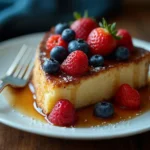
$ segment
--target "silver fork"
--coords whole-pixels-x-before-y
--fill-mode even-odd
[[[0,93],[7,85],[11,85],[13,87],[20,88],[25,86],[28,82],[30,78],[31,73],[34,65],[34,60],[35,54],[34,50],[33,50],[29,47],[27,45],[23,45],[20,50],[13,62],[7,71],[5,75],[0,81]]]

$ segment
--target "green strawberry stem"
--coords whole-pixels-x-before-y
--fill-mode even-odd
[[[122,37],[118,36],[117,35],[116,22],[112,23],[113,24],[108,24],[106,20],[103,18],[102,17],[102,22],[99,23],[100,27],[106,29],[116,40],[120,40],[121,38]]]
[[[82,16],[80,13],[76,12],[73,13],[74,18],[77,20],[81,18],[85,18],[88,18],[88,12],[89,11],[85,10],[83,16],[83,17]]]
[[[83,17],[86,18],[88,18],[88,11],[86,10],[85,9]]]
[[[74,12],[73,15],[76,20],[80,19],[81,18],[81,14],[77,12]]]

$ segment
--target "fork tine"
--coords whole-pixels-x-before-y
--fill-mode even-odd
[[[25,63],[26,65],[26,61],[29,59],[31,52],[31,48],[27,48],[26,53],[25,51],[24,55],[16,67],[16,70],[14,72],[13,77],[17,77],[24,65]]]
[[[30,61],[30,65],[28,67],[28,69],[27,69],[25,74],[23,78],[24,80],[28,80],[32,71],[32,70],[34,66],[34,61],[35,57]]]
[[[17,65],[23,56],[26,50],[27,50],[27,46],[25,45],[23,45],[20,50],[16,57],[15,58],[12,64],[9,68],[7,72],[6,73],[7,76],[11,75],[14,71]]]
[[[28,59],[27,59],[22,68],[20,71],[19,75],[18,76],[19,79],[21,79],[25,73],[30,63],[34,56],[35,52],[34,51],[30,49],[31,52]]]

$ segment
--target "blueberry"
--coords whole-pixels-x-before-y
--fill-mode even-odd
[[[89,62],[91,66],[96,67],[103,66],[104,62],[104,58],[100,55],[94,55],[90,58]]]
[[[76,39],[78,40],[74,40],[69,43],[68,48],[69,53],[74,52],[72,51],[80,50],[87,54],[88,54],[89,50],[89,46],[85,41],[81,39]]]
[[[118,47],[115,52],[116,59],[119,60],[125,60],[129,59],[130,54],[128,48],[124,47]]]
[[[62,33],[64,29],[69,28],[69,25],[66,23],[60,23],[56,25],[55,28],[55,33],[57,34],[61,34]]]
[[[114,113],[114,108],[112,104],[108,102],[100,102],[96,104],[94,108],[94,114],[96,117],[107,118],[111,117]]]
[[[67,51],[64,47],[60,46],[57,46],[53,48],[52,49],[50,52],[50,57],[53,59],[57,60],[58,62],[62,62],[67,56],[68,52]]]
[[[53,74],[58,72],[60,68],[60,65],[58,61],[53,59],[46,59],[44,63],[43,64],[43,69],[46,73]]]
[[[75,32],[72,30],[68,28],[66,29],[62,32],[62,39],[66,41],[67,42],[69,42],[75,39]]]

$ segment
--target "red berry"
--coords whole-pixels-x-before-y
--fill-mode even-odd
[[[89,34],[92,30],[98,26],[97,24],[93,19],[89,18],[81,18],[77,20],[72,23],[71,28],[71,29],[75,31],[76,35],[76,38],[87,40],[87,38]]]
[[[88,45],[89,43],[90,49],[92,54],[99,54],[103,56],[110,54],[116,47],[116,41],[115,39],[106,29],[102,28],[98,27],[100,28],[97,28],[93,30],[92,31],[89,35],[87,41]]]
[[[131,51],[135,50],[134,49],[131,36],[127,30],[123,29],[119,29],[117,33],[117,35],[121,37],[121,39],[119,40],[117,40],[117,45],[120,46],[125,46],[126,47]]]
[[[83,52],[79,50],[77,50],[69,54],[67,58],[64,61],[61,66],[62,71],[63,71],[68,74],[71,75],[75,76],[78,75],[83,75],[88,69],[88,60],[87,55]]]
[[[76,120],[76,118],[75,109],[73,105],[70,101],[65,99],[62,99],[58,101],[54,107],[51,113],[49,114],[48,119],[49,121],[55,125],[60,126],[70,126],[74,124]]]
[[[67,43],[62,39],[61,35],[53,35],[49,37],[46,43],[46,48],[48,51],[52,51],[50,50],[56,46],[61,46],[65,48],[67,48]]]
[[[141,103],[140,99],[140,95],[137,90],[133,89],[130,85],[126,84],[122,84],[119,88],[116,94],[115,101],[120,105],[125,107],[129,109],[136,109],[140,108],[140,103]]]

